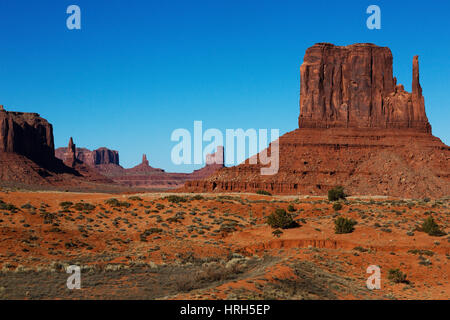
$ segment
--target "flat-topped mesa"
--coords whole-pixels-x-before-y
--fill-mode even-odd
[[[413,72],[412,93],[405,92],[402,85],[396,85],[396,80],[393,76],[393,58],[390,49],[386,47],[380,47],[373,44],[357,44],[346,46],[336,46],[325,43],[319,43],[307,49],[301,69],[300,107],[299,128],[330,128],[334,127],[365,128],[412,128],[422,132],[431,133],[431,127],[426,116],[422,91],[419,80],[419,66],[417,55],[413,60]]]
[[[55,151],[55,156],[60,159],[64,161],[67,165],[71,166],[70,163],[74,163],[72,156],[73,155],[72,148],[74,148],[74,153],[77,161],[82,162],[88,166],[93,167],[100,165],[109,165],[111,164],[119,166],[119,156],[118,151],[108,149],[104,147],[92,151],[85,148],[76,148],[71,137],[71,143],[69,140],[69,146],[66,148],[57,148]]]
[[[13,112],[7,111],[3,108],[0,112],[0,153],[15,153],[24,156],[33,161],[45,167],[50,167],[54,165],[54,150],[53,129],[51,124],[46,120],[42,118],[36,113]]]

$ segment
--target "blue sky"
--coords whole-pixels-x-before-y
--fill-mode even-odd
[[[415,54],[420,56],[421,79],[428,117],[434,134],[450,145],[450,25],[448,1],[295,1],[207,0],[203,1],[67,0],[0,0],[0,102],[9,110],[39,113],[53,124],[56,147],[66,146],[71,135],[78,146],[92,149],[104,146],[119,151],[122,166],[130,167],[140,162],[142,154],[146,153],[151,165],[171,171],[189,171],[200,166],[176,166],[171,162],[170,153],[176,143],[169,140],[172,131],[178,128],[193,130],[193,120],[202,120],[204,129],[217,128],[224,131],[228,128],[279,128],[281,134],[296,129],[299,110],[299,70],[306,48],[318,42],[328,42],[340,45],[367,42],[390,47],[394,56],[394,73],[407,90],[411,90],[412,59]],[[369,30],[366,26],[366,8],[373,3],[381,6],[382,30]],[[72,4],[79,5],[82,15],[82,30],[68,30],[66,26],[66,8]]]

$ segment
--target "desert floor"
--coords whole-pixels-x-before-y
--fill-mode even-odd
[[[118,194],[91,193],[2,191],[0,198],[0,299],[450,299],[450,293],[450,235],[436,237],[417,230],[425,218],[432,216],[444,232],[449,232],[450,212],[450,198],[441,199],[407,200],[378,197],[348,198],[338,212],[325,197],[279,196],[267,196],[252,194],[179,194],[171,197],[166,193]],[[284,229],[279,237],[273,234],[273,230],[266,222],[266,217],[278,208],[287,209],[291,205],[291,212],[300,225],[296,228]],[[346,234],[334,234],[334,220],[339,216],[351,217],[357,221],[354,232]],[[69,276],[64,269],[70,265],[81,266],[81,290],[69,290],[65,284]],[[371,264],[381,267],[381,289],[370,290],[366,287],[367,269]],[[399,269],[408,277],[405,283],[395,283],[387,278],[390,269]]]

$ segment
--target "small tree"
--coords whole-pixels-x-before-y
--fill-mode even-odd
[[[291,204],[289,204],[288,208],[287,206],[287,211],[292,212],[296,211],[295,210],[295,207]]]
[[[421,230],[431,236],[442,236],[446,234],[447,233],[443,232],[431,216],[424,221],[421,227]]]
[[[344,188],[341,186],[336,186],[336,187],[329,190],[328,193],[328,197],[329,201],[337,201],[341,199],[345,200],[346,196],[347,196],[344,191]]]
[[[279,229],[277,229],[272,232],[272,233],[275,237],[279,238],[283,233],[284,232]]]
[[[407,277],[407,275],[398,269],[390,269],[388,275],[388,279],[393,282],[396,283],[408,283],[410,282],[406,279]]]
[[[338,234],[343,234],[350,233],[354,231],[354,227],[357,223],[355,220],[342,217],[338,217],[335,221],[335,233]]]
[[[270,192],[263,190],[258,190],[257,189],[256,194],[263,195],[271,196],[272,194]]]
[[[293,219],[291,215],[287,213],[284,209],[276,209],[276,211],[268,216],[267,219],[267,223],[273,228],[279,228],[284,229],[293,228],[299,225],[293,220]]]

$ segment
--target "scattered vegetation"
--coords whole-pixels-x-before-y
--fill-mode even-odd
[[[8,203],[6,203],[2,200],[0,200],[0,209],[3,210],[9,211],[13,213],[17,212],[18,210],[18,208],[12,204]]]
[[[390,269],[388,272],[388,279],[393,282],[396,283],[409,283],[409,281],[407,279],[407,275],[398,269]]]
[[[123,201],[119,201],[118,199],[112,198],[107,200],[104,202],[112,207],[125,207],[127,208],[131,206],[131,204],[127,202]]]
[[[143,199],[138,196],[130,196],[128,199],[128,200],[133,201],[143,201],[141,200]]]
[[[74,205],[73,206],[74,209],[78,211],[91,211],[95,209],[95,205],[90,204],[90,203],[79,202]]]
[[[431,236],[441,236],[446,235],[446,233],[442,231],[438,225],[434,220],[432,217],[428,217],[423,223],[420,230],[430,235]]]
[[[296,211],[294,206],[291,204],[289,204],[288,208],[287,206],[287,211],[291,212],[295,212]]]
[[[257,189],[256,194],[263,195],[271,196],[273,195],[269,192],[264,190],[258,190]]]
[[[275,237],[279,238],[283,233],[283,231],[279,229],[277,229],[272,232],[272,233]]]
[[[163,199],[167,199],[170,202],[174,203],[187,202],[187,197],[180,196],[176,195],[170,195],[166,197]]]
[[[341,186],[336,186],[336,187],[329,190],[328,193],[328,200],[331,201],[337,201],[341,199],[345,200],[346,196],[347,196],[344,191],[344,188]]]
[[[334,205],[332,206],[335,211],[338,211],[342,209],[342,204],[340,202],[336,202],[332,204]]]
[[[267,218],[267,224],[273,228],[279,228],[283,229],[294,228],[298,226],[298,223],[294,221],[293,217],[283,209],[276,209],[274,213],[270,214]]]
[[[338,234],[343,234],[350,233],[354,231],[354,227],[357,223],[355,220],[342,217],[338,217],[335,221],[335,233]]]

